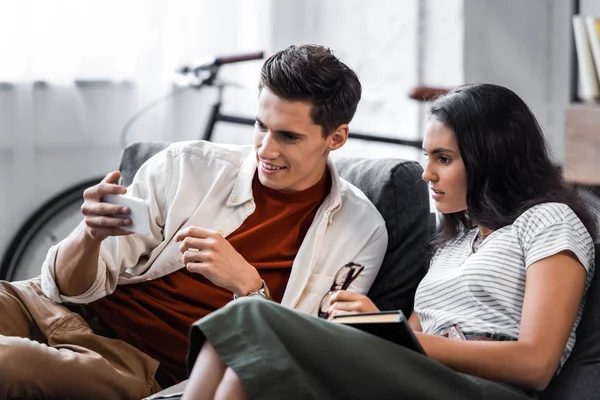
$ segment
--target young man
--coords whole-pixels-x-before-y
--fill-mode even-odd
[[[41,285],[34,281],[0,285],[0,314],[9,316],[0,323],[0,397],[139,398],[184,379],[188,329],[193,322],[231,301],[233,297],[260,295],[302,311],[316,315],[320,301],[332,286],[334,275],[342,265],[351,260],[366,267],[349,289],[366,294],[378,271],[388,242],[383,218],[360,191],[339,177],[328,154],[344,145],[362,90],[356,74],[324,47],[307,45],[290,47],[271,56],[262,67],[255,131],[255,146],[227,146],[198,141],[173,144],[142,165],[129,189],[118,185],[119,172],[110,172],[102,182],[84,193],[83,221],[77,229],[49,252],[42,270]],[[114,216],[128,213],[127,208],[99,201],[105,194],[124,193],[144,199],[150,206],[151,234],[143,236],[121,230],[132,221]]]

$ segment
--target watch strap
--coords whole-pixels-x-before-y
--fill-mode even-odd
[[[238,296],[234,293],[233,298],[235,300],[241,297],[245,297],[260,296],[268,300],[272,300],[270,293],[264,280],[261,280],[261,288],[255,291],[251,291],[251,292],[243,296]]]

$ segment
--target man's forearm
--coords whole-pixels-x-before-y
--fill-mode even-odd
[[[76,230],[67,238],[61,243],[56,257],[55,268],[55,272],[56,282],[61,294],[69,296],[76,296],[81,294],[88,290],[94,282],[97,272],[101,241],[91,238],[86,234],[84,226],[81,223]]]

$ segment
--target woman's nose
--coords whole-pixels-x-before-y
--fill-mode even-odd
[[[428,161],[425,165],[424,170],[422,174],[422,179],[427,182],[434,182],[438,180],[437,174],[433,170],[429,162]]]

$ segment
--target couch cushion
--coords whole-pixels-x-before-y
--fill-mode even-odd
[[[589,291],[587,295],[586,303],[580,324],[576,332],[576,343],[570,356],[560,372],[542,394],[540,398],[544,400],[585,400],[600,399],[600,245],[598,242],[595,246],[595,271]],[[588,188],[581,186],[578,191],[595,217],[598,224],[596,235],[596,241],[600,240],[600,198],[592,194]]]
[[[544,400],[595,400],[600,398],[600,245],[596,244],[595,249],[596,259],[595,270],[581,321],[576,332],[576,343],[570,356],[560,372],[553,380],[540,398]]]
[[[136,172],[144,162],[162,150],[169,146],[169,142],[137,142],[129,145],[122,152],[120,161],[119,170],[121,173],[121,178],[120,183],[125,186],[129,186],[132,182]]]
[[[341,176],[362,190],[377,208],[385,220],[388,233],[388,245],[381,269],[368,295],[381,310],[401,309],[407,316],[411,314],[416,288],[426,271],[424,260],[424,250],[428,236],[430,210],[427,185],[421,178],[422,168],[417,162],[394,159],[370,159],[342,158],[334,161]]]
[[[428,236],[428,224],[430,217],[427,185],[421,180],[422,168],[417,162],[394,159],[373,159],[342,158],[334,160],[341,176],[352,183],[364,192],[377,208],[385,220],[389,238],[388,248],[380,271],[369,293],[376,305],[382,309],[401,309],[407,316],[412,310],[415,290],[425,271],[423,260],[423,252]],[[138,169],[143,162],[167,146],[166,142],[141,142],[132,144],[125,148],[121,160],[122,184],[129,185]]]

